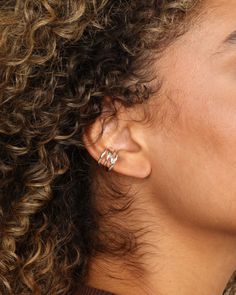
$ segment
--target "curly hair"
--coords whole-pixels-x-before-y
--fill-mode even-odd
[[[135,236],[125,234],[113,225],[109,227],[101,222],[103,215],[96,204],[94,189],[96,177],[93,159],[88,155],[82,140],[83,131],[102,113],[105,97],[112,97],[112,103],[118,100],[127,107],[147,101],[151,94],[158,90],[147,86],[151,78],[141,70],[150,62],[149,53],[153,51],[160,52],[183,31],[187,11],[193,11],[199,0],[116,0],[5,0],[0,7],[0,197],[0,293],[5,295],[14,294],[74,294],[77,283],[85,281],[90,258],[99,252],[115,255],[131,252],[138,247],[132,241]],[[128,211],[129,203],[127,198],[118,208],[110,208],[109,215]],[[111,187],[116,199],[124,200],[123,195],[117,188]]]

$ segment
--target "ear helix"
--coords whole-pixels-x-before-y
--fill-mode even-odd
[[[118,152],[115,150],[107,148],[105,148],[103,152],[101,154],[98,160],[98,165],[106,167],[107,172],[108,171],[111,171],[115,164],[118,159]]]

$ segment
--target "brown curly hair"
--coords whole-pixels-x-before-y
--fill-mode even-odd
[[[150,77],[141,71],[150,61],[148,53],[154,51],[159,52],[187,28],[182,21],[188,17],[187,11],[193,11],[199,0],[115,0],[5,0],[0,7],[0,197],[0,293],[5,295],[12,294],[74,294],[77,282],[84,282],[87,274],[89,259],[97,253],[109,253],[113,255],[135,252],[137,245],[133,243],[134,235],[125,233],[114,225],[107,226],[101,221],[104,216],[96,205],[94,188],[96,181],[95,164],[83,145],[82,136],[84,131],[102,112],[105,97],[112,97],[112,103],[118,100],[127,107],[146,101],[158,88],[159,83],[153,88],[147,87]],[[110,207],[109,214],[115,214],[127,211],[133,198],[123,198],[121,191],[111,185],[112,196],[121,200],[118,208]]]

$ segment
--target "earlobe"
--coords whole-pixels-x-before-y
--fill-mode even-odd
[[[131,153],[124,150],[118,151],[118,155],[120,155],[120,157],[117,162],[115,167],[113,169],[117,172],[124,175],[136,178],[147,178],[151,173],[151,164],[148,159],[147,157],[146,157],[140,152]]]
[[[142,128],[142,124],[137,124],[135,121],[124,119],[125,113],[122,113],[122,117],[117,116],[115,120],[103,121],[99,118],[89,127],[83,135],[83,141],[86,148],[90,154],[100,166],[108,171],[115,171],[115,172],[126,176],[138,178],[145,178],[149,176],[151,172],[151,164],[146,147],[142,144],[147,141],[139,136],[145,136],[145,132],[141,132],[137,128]]]

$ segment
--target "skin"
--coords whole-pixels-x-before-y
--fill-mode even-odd
[[[91,264],[88,285],[124,295],[142,294],[169,295],[179,294],[184,295],[221,295],[229,279],[236,267],[236,99],[236,39],[225,41],[228,35],[236,30],[236,4],[234,0],[205,1],[205,12],[192,28],[166,49],[161,59],[157,60],[155,65],[164,81],[160,96],[151,98],[150,104],[156,119],[153,125],[148,128],[134,121],[133,116],[137,115],[138,106],[133,112],[120,111],[119,128],[107,127],[107,131],[96,146],[88,146],[88,151],[97,160],[105,145],[110,144],[120,151],[120,157],[112,173],[122,175],[124,181],[132,182],[134,191],[138,192],[132,208],[142,210],[142,214],[136,215],[135,220],[138,225],[150,225],[151,231],[144,238],[150,244],[142,249],[146,254],[141,260],[145,267],[144,275],[138,279],[125,268],[122,260],[117,261],[103,257],[96,257]],[[161,110],[165,117],[161,125],[158,114],[158,99],[164,102]],[[124,280],[116,280],[107,276],[111,269]],[[88,137],[93,138],[100,127],[97,121]],[[125,222],[131,226],[132,215]]]

